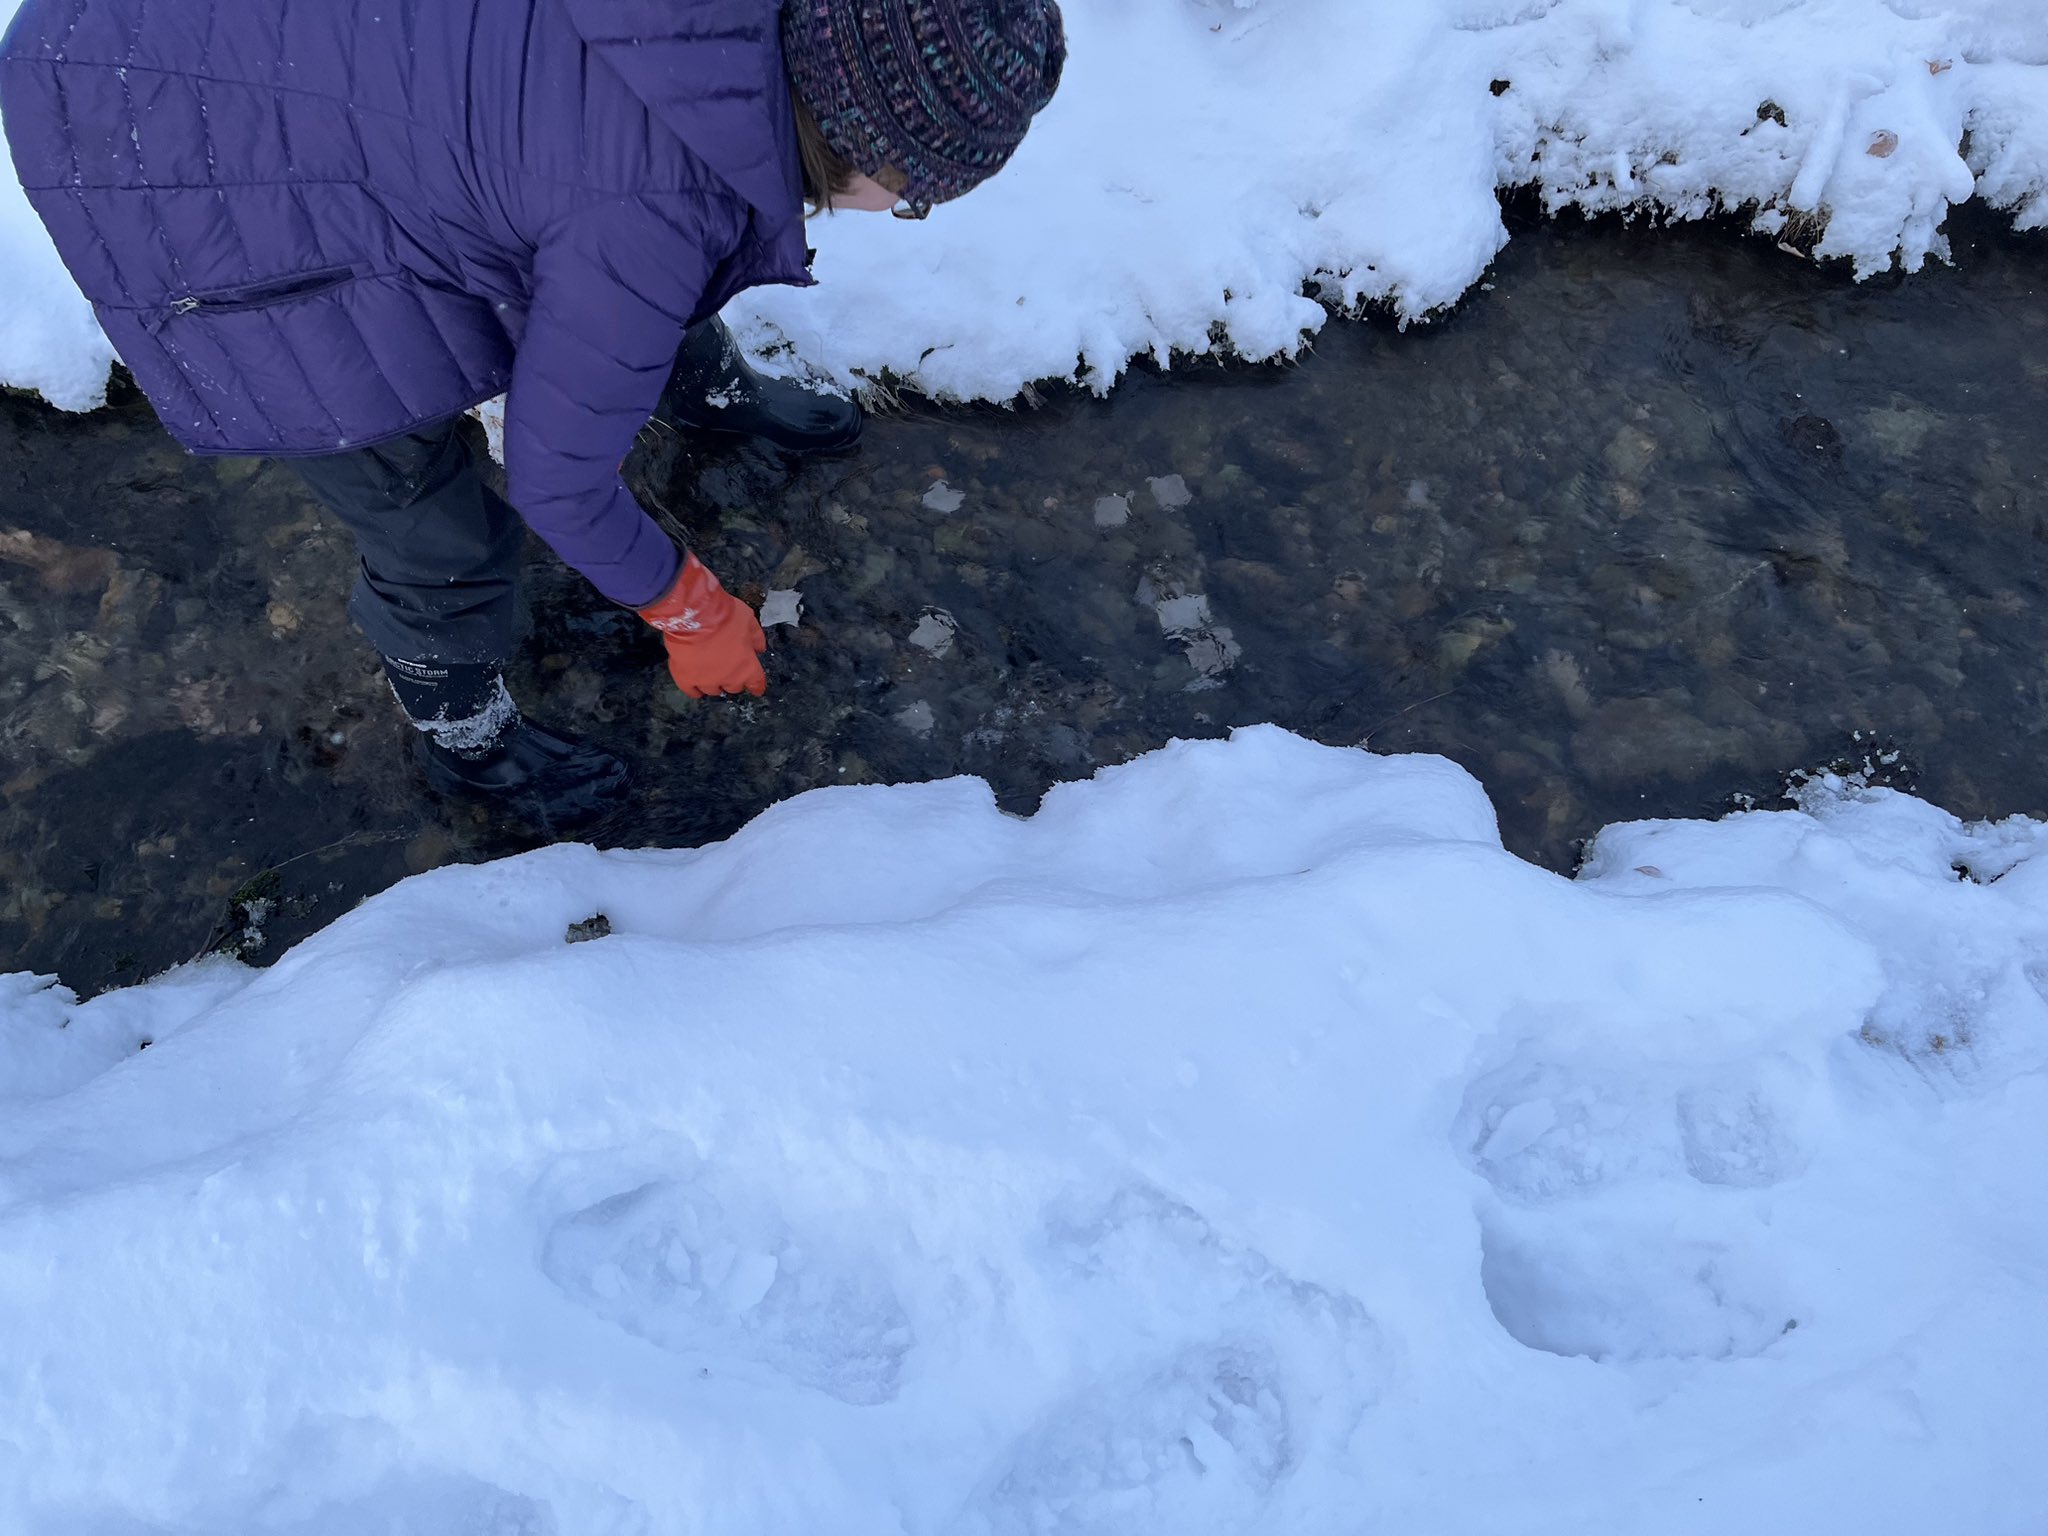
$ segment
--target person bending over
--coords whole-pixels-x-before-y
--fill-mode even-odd
[[[998,172],[1057,89],[1066,53],[1055,0],[479,0],[188,0],[26,0],[0,46],[0,111],[20,181],[116,349],[173,436],[193,453],[285,457],[356,538],[362,564],[349,611],[380,654],[433,785],[494,795],[554,824],[603,808],[623,790],[626,767],[607,752],[524,719],[502,681],[514,640],[521,519],[604,594],[661,631],[674,684],[691,697],[765,692],[764,635],[753,613],[649,519],[620,480],[620,466],[649,416],[757,433],[793,448],[843,448],[859,434],[855,406],[754,376],[715,317],[732,296],[757,284],[810,284],[805,206],[923,214]],[[463,412],[504,393],[509,506],[482,483],[457,425]]]

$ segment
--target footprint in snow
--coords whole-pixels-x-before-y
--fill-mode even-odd
[[[1704,1189],[1762,1190],[1797,1175],[1811,1155],[1801,1107],[1813,1092],[1809,1073],[1787,1058],[1762,1058],[1687,1081],[1688,1068],[1642,1060],[1562,1061],[1526,1046],[1508,1063],[1471,1084],[1453,1139],[1470,1164],[1503,1199],[1481,1216],[1481,1282],[1495,1318],[1512,1337],[1532,1349],[1605,1361],[1668,1358],[1732,1359],[1758,1354],[1797,1325],[1756,1213]],[[1654,1218],[1645,1214],[1640,1189],[1660,1185]]]
[[[1502,1211],[1482,1218],[1481,1280],[1491,1311],[1508,1334],[1531,1349],[1611,1363],[1660,1358],[1727,1360],[1755,1356],[1798,1327],[1797,1309],[1786,1301],[1781,1278],[1769,1262],[1762,1234],[1736,1222],[1718,1237],[1673,1239],[1670,1220]]]
[[[1297,1467],[1341,1457],[1386,1375],[1385,1349],[1378,1329],[1355,1297],[1286,1275],[1257,1251],[1228,1241],[1200,1213],[1153,1188],[1133,1186],[1102,1203],[1053,1213],[1047,1224],[1046,1260],[1055,1291],[1068,1296],[1089,1327],[1116,1339],[1101,1354],[1082,1349],[1094,1370],[1046,1408],[993,1469],[967,1529],[1011,1536],[1101,1532],[1129,1536],[1257,1527]]]
[[[621,1328],[714,1371],[759,1367],[848,1403],[867,1406],[890,1400],[897,1391],[903,1358],[913,1342],[910,1324],[884,1274],[858,1256],[800,1240],[762,1200],[723,1202],[704,1188],[657,1181],[598,1202],[555,1223],[543,1247],[543,1269],[567,1295]]]
[[[1766,1057],[1690,1082],[1681,1071],[1647,1062],[1589,1064],[1537,1055],[1527,1046],[1505,1065],[1477,1079],[1469,1089],[1452,1134],[1468,1163],[1502,1195],[1519,1204],[1536,1205],[1586,1195],[1623,1181],[1688,1177],[1700,1183],[1751,1188],[1770,1187],[1798,1174],[1811,1156],[1801,1108],[1813,1093],[1810,1073],[1788,1058]]]
[[[1010,1465],[994,1484],[973,1528],[998,1536],[1146,1536],[1247,1528],[1299,1457],[1279,1363],[1255,1341],[1191,1346],[1150,1372],[1092,1383],[1058,1406],[1014,1448]]]
[[[368,1491],[326,1505],[316,1513],[289,1524],[264,1523],[261,1528],[275,1536],[339,1536],[373,1532],[381,1536],[558,1536],[561,1528],[550,1506],[458,1473],[405,1472],[392,1475]],[[158,1533],[162,1528],[151,1524],[147,1532]],[[140,1526],[134,1536],[144,1536]]]

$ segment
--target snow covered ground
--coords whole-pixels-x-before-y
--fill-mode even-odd
[[[0,977],[0,1532],[25,1536],[632,1536],[1479,1533],[2043,1536],[2048,1472],[2048,824],[1973,825],[1891,792],[1816,786],[1801,811],[1609,828],[1574,882],[1507,855],[1480,787],[1447,762],[1324,748],[1263,728],[1152,754],[1008,819],[974,781],[819,792],[774,809],[725,845],[677,853],[564,848],[406,881],[260,972],[214,961],[85,1004],[31,976]],[[736,316],[750,338],[844,381],[884,369],[939,393],[1004,399],[1038,377],[1108,382],[1136,355],[1289,351],[1335,301],[1381,300],[1412,317],[1454,301],[1500,248],[1497,187],[1535,183],[1557,207],[1750,210],[1764,234],[1874,270],[1939,254],[1943,210],[1973,193],[2048,225],[2048,29],[2034,0],[1070,0],[1071,83],[1009,176],[921,227],[849,216],[820,223],[822,288],[751,296]],[[0,175],[0,380],[80,409],[101,397],[110,356],[11,180]],[[602,912],[610,934],[571,945],[569,926]]]
[[[1941,254],[1945,209],[1975,192],[2034,228],[2048,223],[2048,23],[2039,0],[1066,0],[1073,52],[1066,87],[1008,174],[920,227],[849,215],[819,225],[821,289],[748,295],[732,313],[755,346],[793,345],[794,360],[850,384],[885,371],[940,395],[1007,400],[1032,380],[1077,376],[1104,388],[1133,357],[1207,352],[1219,339],[1250,358],[1290,353],[1327,315],[1304,286],[1336,302],[1381,301],[1410,318],[1451,303],[1478,278],[1504,240],[1495,189],[1536,185],[1554,207],[1631,208],[1690,218],[1724,207],[1752,210],[1760,231],[1868,272]],[[78,409],[99,399],[110,355],[12,182],[0,175],[0,379]]]
[[[601,853],[577,846],[414,878],[257,973],[213,962],[83,1005],[20,976],[0,988],[0,1525],[23,1536],[448,1536],[1359,1533],[2040,1535],[2048,1490],[2048,824],[1966,825],[1898,793],[1822,785],[1794,812],[1612,827],[1572,882],[1506,855],[1480,787],[1446,761],[1323,748],[1267,727],[1164,751],[1054,792],[1030,821],[1002,816],[976,781],[814,792],[704,851]],[[567,927],[602,911],[611,935],[570,945]]]

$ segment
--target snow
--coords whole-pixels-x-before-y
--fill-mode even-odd
[[[1250,359],[1293,354],[1335,307],[1378,304],[1411,321],[1450,305],[1480,278],[1505,241],[1498,189],[1533,186],[1548,206],[1688,218],[1744,210],[1759,232],[1867,275],[1948,255],[1940,227],[1950,205],[1979,194],[2028,229],[2048,225],[2048,34],[2039,0],[1250,0],[1071,0],[1068,82],[1004,176],[920,226],[842,216],[817,222],[819,289],[745,295],[733,317],[747,340],[847,386],[886,375],[944,397],[1009,399],[1034,379],[1074,377],[1105,390],[1136,356],[1162,363],[1225,348]]]
[[[116,356],[93,315],[62,266],[46,230],[29,205],[9,161],[0,166],[0,276],[4,276],[9,293],[0,303],[0,387],[33,391],[63,410],[86,411],[105,403],[107,381]],[[0,0],[0,29],[16,8],[13,0]]]
[[[1132,360],[1231,350],[1250,359],[1292,354],[1336,306],[1378,302],[1408,321],[1450,305],[1478,279],[1505,240],[1496,190],[1535,186],[1548,205],[1687,218],[1744,209],[1760,233],[1867,274],[1946,255],[1941,225],[1949,205],[1977,194],[2032,229],[2048,224],[2048,37],[2039,0],[1126,0],[1066,0],[1072,52],[1065,86],[1005,175],[921,225],[850,214],[817,221],[819,289],[748,294],[728,314],[745,340],[785,370],[805,370],[848,387],[885,377],[949,398],[1009,400],[1035,380],[1075,377],[1105,389]],[[14,186],[0,176],[0,264],[15,292],[0,314],[0,380],[80,409],[100,398],[110,354]]]
[[[608,852],[573,846],[417,876],[257,972],[213,960],[84,1004],[19,976],[0,984],[0,1317],[0,1528],[30,1536],[398,1533],[1146,1533],[1926,1531],[2032,1536],[2048,1503],[2048,1205],[2048,824],[1970,825],[1898,793],[1824,780],[1792,811],[1610,827],[1571,881],[1504,853],[1481,787],[1446,761],[1328,748],[1265,727],[1165,750],[1053,792],[1030,820],[1002,815],[976,780],[813,792],[702,851]],[[598,912],[609,936],[564,942]]]

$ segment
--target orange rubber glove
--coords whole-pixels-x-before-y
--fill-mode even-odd
[[[752,608],[725,592],[718,580],[693,554],[686,554],[676,581],[664,596],[636,612],[664,636],[671,678],[684,694],[694,699],[742,692],[761,697],[766,691],[766,676],[758,656],[768,648],[765,635]]]

